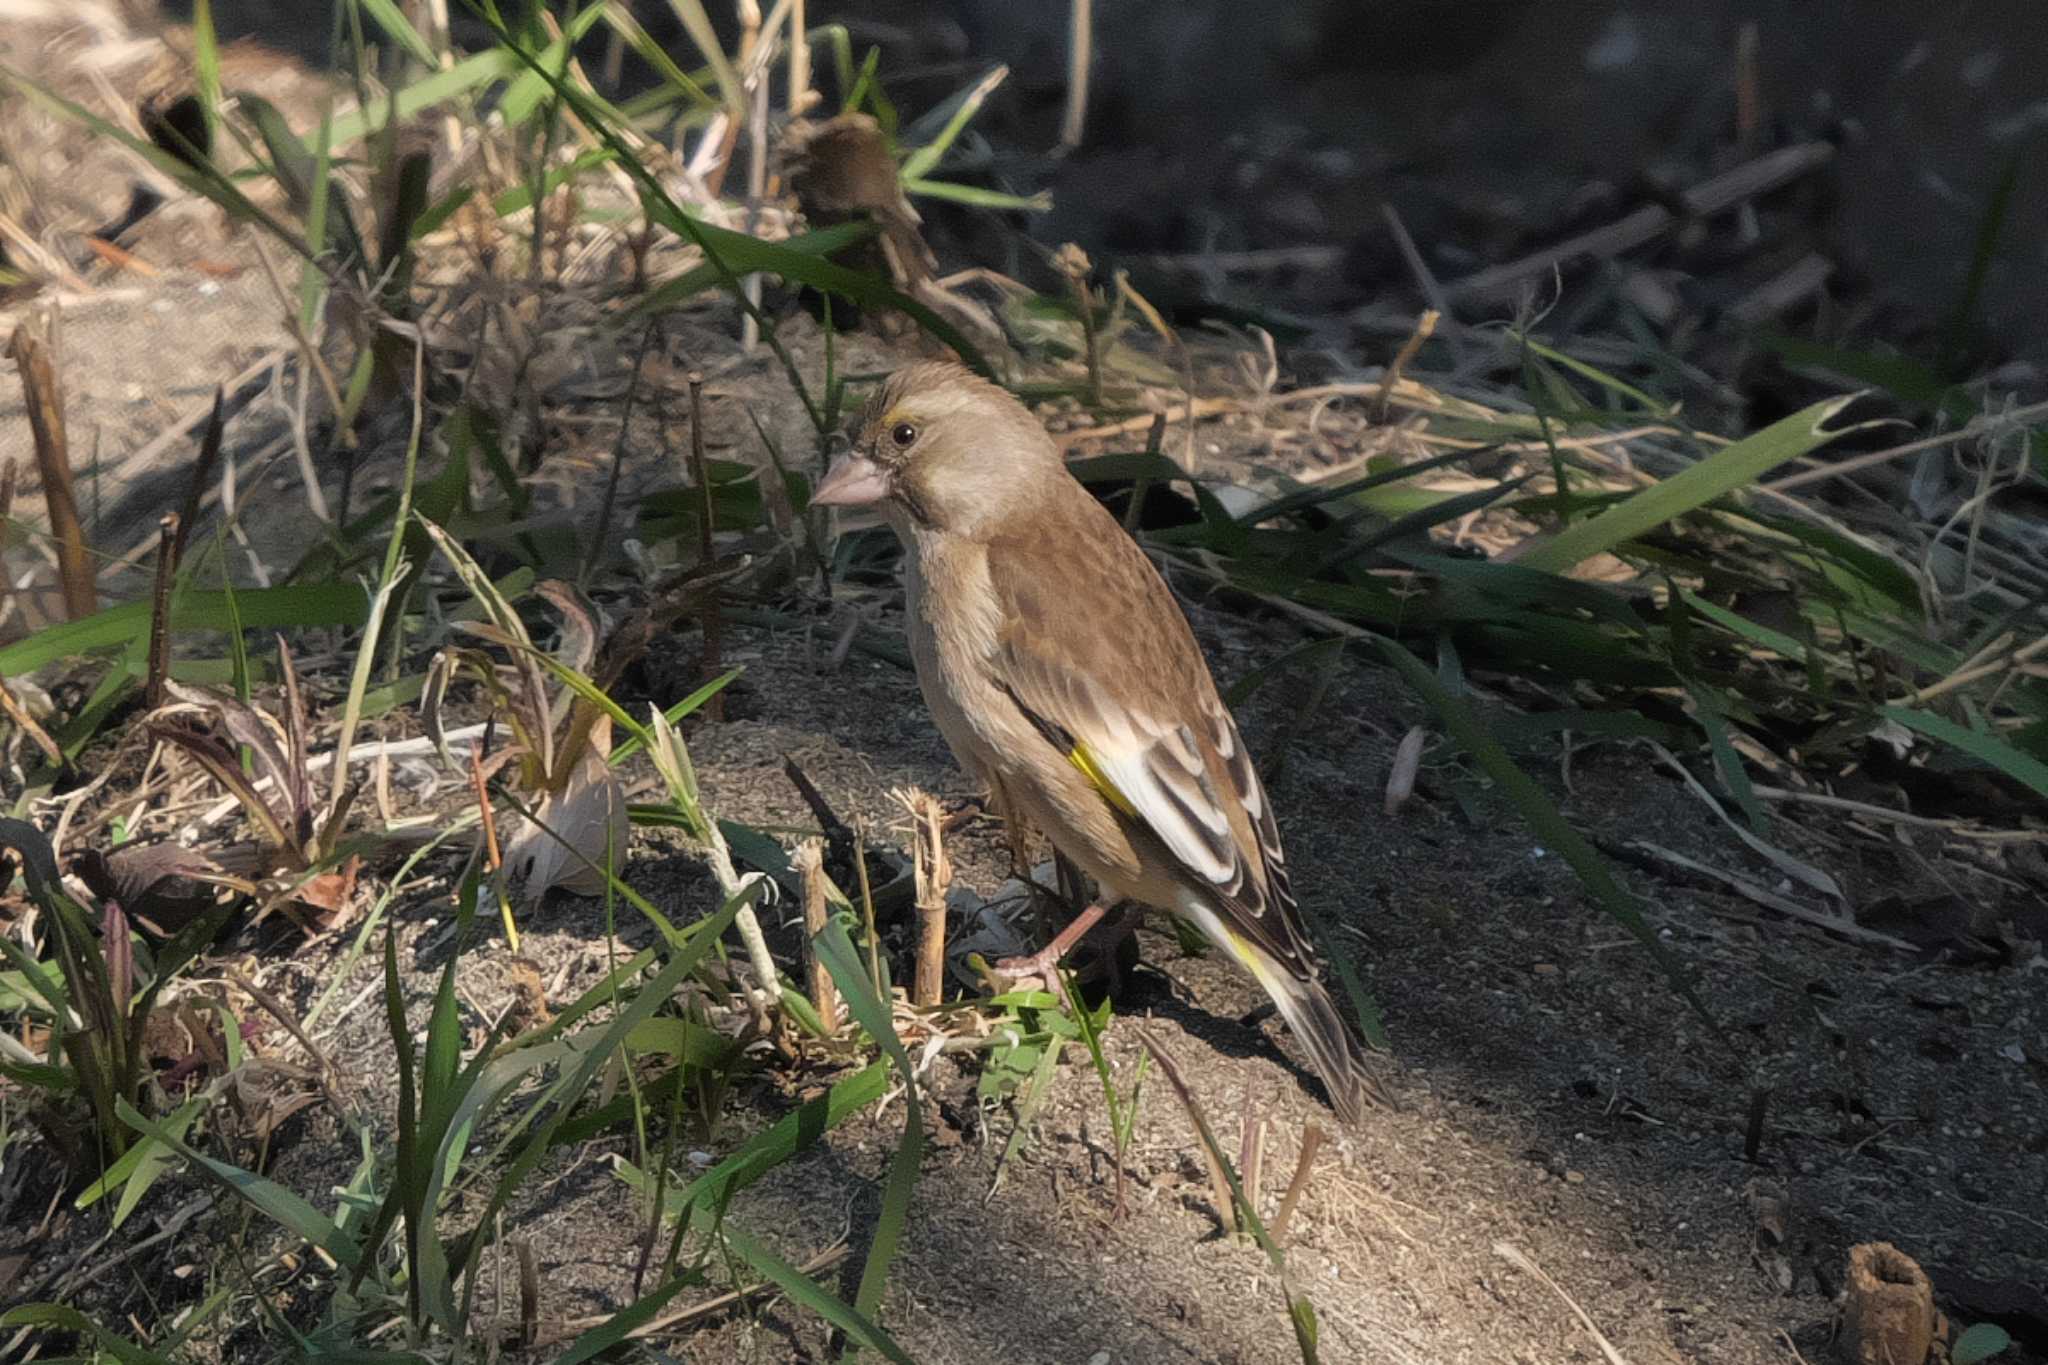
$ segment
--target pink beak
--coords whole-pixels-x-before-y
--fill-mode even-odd
[[[811,505],[854,507],[866,506],[880,501],[890,494],[889,473],[882,465],[867,456],[853,454],[844,456],[834,463],[811,497]]]

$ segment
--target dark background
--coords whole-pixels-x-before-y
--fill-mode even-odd
[[[1630,253],[1631,264],[1674,267],[1707,313],[1798,253],[1817,250],[1835,264],[1824,298],[1781,320],[1788,329],[1927,352],[1959,304],[2002,178],[2012,189],[1975,314],[1970,361],[1979,371],[2048,354],[2048,21],[2039,0],[1862,0],[1858,3],[1628,3],[1623,0],[1417,0],[1096,4],[1094,81],[1085,145],[1063,159],[1053,155],[1066,79],[1067,5],[1009,0],[887,0],[857,5],[812,4],[811,23],[845,22],[859,51],[879,45],[883,80],[908,121],[997,61],[1013,73],[976,126],[978,158],[950,173],[1022,190],[1052,189],[1057,208],[1021,227],[1037,243],[1077,240],[1104,264],[1129,264],[1149,291],[1184,310],[1203,301],[1328,321],[1375,304],[1414,308],[1422,296],[1395,248],[1380,205],[1394,206],[1437,277],[1447,282],[1625,214],[1772,147],[1823,137],[1840,147],[1834,165],[1795,189],[1764,243],[1720,259],[1668,245]],[[252,35],[320,62],[329,56],[330,9],[282,0],[216,0],[222,37]],[[1030,242],[996,240],[944,207],[927,210],[948,265],[991,264],[1030,274]],[[1307,267],[1223,279],[1155,256],[1287,247],[1330,248]],[[1736,48],[1744,24],[1754,22],[1762,124],[1747,147],[1735,139]],[[640,3],[642,21],[686,52],[666,4]],[[1469,323],[1512,311],[1506,304],[1471,309]]]

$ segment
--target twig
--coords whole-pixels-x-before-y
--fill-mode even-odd
[[[64,756],[55,741],[20,701],[4,677],[0,677],[0,709],[41,751],[52,768],[62,770],[65,766]]]
[[[1068,242],[1055,251],[1052,264],[1068,281],[1079,323],[1083,331],[1091,405],[1099,410],[1104,400],[1103,375],[1092,293],[1087,280],[1093,264],[1078,244]]]
[[[1259,1206],[1262,1187],[1265,1129],[1265,1120],[1257,1111],[1250,1091],[1246,1094],[1241,1123],[1239,1174],[1246,1204],[1255,1214]]]
[[[1419,287],[1432,315],[1450,315],[1449,301],[1442,285],[1428,265],[1392,203],[1382,203],[1382,213],[1400,254]]]
[[[641,372],[649,346],[659,325],[658,320],[650,320],[642,333],[629,374],[621,409],[620,424],[612,453],[612,459],[600,505],[599,516],[583,566],[580,585],[587,587],[600,555],[604,552],[624,460],[630,424]]]
[[[159,521],[159,550],[153,592],[145,696],[146,705],[151,711],[162,705],[169,665],[170,631],[169,615],[171,592],[176,570],[176,548],[180,535],[181,522],[177,514],[167,514]]]
[[[853,830],[838,817],[829,804],[792,757],[784,754],[784,772],[820,824],[833,860],[851,865],[859,858],[859,845]]]
[[[815,949],[816,936],[825,928],[828,916],[827,880],[823,868],[824,845],[822,840],[813,837],[799,845],[790,858],[801,879],[805,928],[805,958],[808,990],[822,1029],[828,1038],[836,1036],[840,1028],[840,1010],[837,988]]]
[[[697,485],[700,521],[699,535],[700,565],[709,567],[714,557],[714,503],[705,451],[701,373],[693,371],[688,376],[691,414],[690,456],[692,477]],[[708,587],[705,592],[702,620],[704,638],[703,667],[707,675],[715,676],[721,670],[722,648],[722,617],[717,591]],[[708,717],[715,722],[724,720],[724,695],[722,691],[710,699],[706,707]]]
[[[1447,286],[1451,300],[1492,298],[1506,295],[1525,282],[1581,262],[1612,257],[1651,240],[1681,223],[1680,215],[1660,205],[1647,205],[1618,221],[1578,235],[1514,261],[1476,273]],[[1815,141],[1780,149],[1737,167],[1685,191],[1680,198],[1686,215],[1697,218],[1708,217],[1807,174],[1828,163],[1834,156],[1833,144]]]
[[[1225,1235],[1235,1235],[1240,1223],[1230,1181],[1223,1170],[1219,1154],[1207,1140],[1198,1143],[1206,1165],[1214,1204],[1222,1231]],[[1195,1099],[1171,1053],[1147,1030],[1141,1028],[1137,1034],[1200,1133],[1206,1126]]]
[[[1804,471],[1761,485],[1764,490],[1781,494],[1805,485],[1839,477],[1908,455],[1982,436],[1989,421],[1979,418],[1958,429],[1871,453],[1834,461],[1820,468]],[[1997,425],[2023,425],[2048,416],[2048,401],[2015,409],[1996,418]]]
[[[1752,785],[1753,794],[1763,800],[1794,802],[1845,811],[1874,819],[1909,827],[1939,830],[1956,837],[1994,843],[2015,842],[2048,842],[2048,830],[1992,830],[1976,827],[1963,820],[1929,817],[1825,793],[1800,791],[1764,785]]]
[[[52,539],[56,546],[61,586],[68,619],[78,620],[97,611],[95,583],[76,504],[67,442],[62,391],[51,357],[52,314],[41,309],[17,325],[6,352],[19,368]]]
[[[1540,1281],[1559,1297],[1577,1318],[1584,1329],[1592,1338],[1609,1365],[1627,1365],[1626,1360],[1598,1328],[1582,1307],[1553,1279],[1536,1264],[1525,1252],[1507,1242],[1495,1242],[1492,1248],[1495,1254]]]
[[[1315,1158],[1325,1138],[1322,1128],[1310,1123],[1305,1129],[1294,1172],[1284,1193],[1281,1203],[1269,1228],[1270,1235],[1275,1244],[1284,1245],[1287,1229],[1295,1208],[1311,1180]]]
[[[199,452],[194,465],[183,510],[178,518],[171,553],[173,567],[181,563],[192,528],[200,513],[206,489],[212,481],[222,448],[225,418],[225,390],[216,385],[213,405],[202,437]]]
[[[627,1339],[641,1339],[726,1310],[755,1297],[779,1291],[774,1283],[765,1281],[759,1284],[727,1292],[686,1308],[651,1320],[626,1332]],[[612,1321],[614,1315],[599,1315],[568,1320],[558,1324],[542,1344],[552,1344]],[[849,1252],[848,1244],[840,1242],[797,1268],[802,1275],[814,1276],[843,1260]]]
[[[1071,151],[1082,143],[1089,88],[1090,69],[1092,62],[1092,0],[1070,0],[1069,51],[1069,76],[1061,136],[1061,147]]]
[[[1432,307],[1421,314],[1412,333],[1404,343],[1387,369],[1373,403],[1374,409],[1383,421],[1404,370],[1434,333],[1442,314],[1439,309]]]

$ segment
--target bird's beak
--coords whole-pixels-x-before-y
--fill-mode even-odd
[[[811,497],[811,505],[854,507],[867,506],[880,501],[890,494],[889,472],[878,462],[861,454],[848,454],[835,462]]]

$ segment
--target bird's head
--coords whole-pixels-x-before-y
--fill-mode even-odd
[[[926,362],[895,371],[864,410],[850,451],[835,462],[811,499],[815,505],[876,508],[901,530],[918,528],[970,535],[1014,517],[1044,491],[1044,480],[1062,470],[1058,450],[1037,419],[1008,392],[951,362]]]

